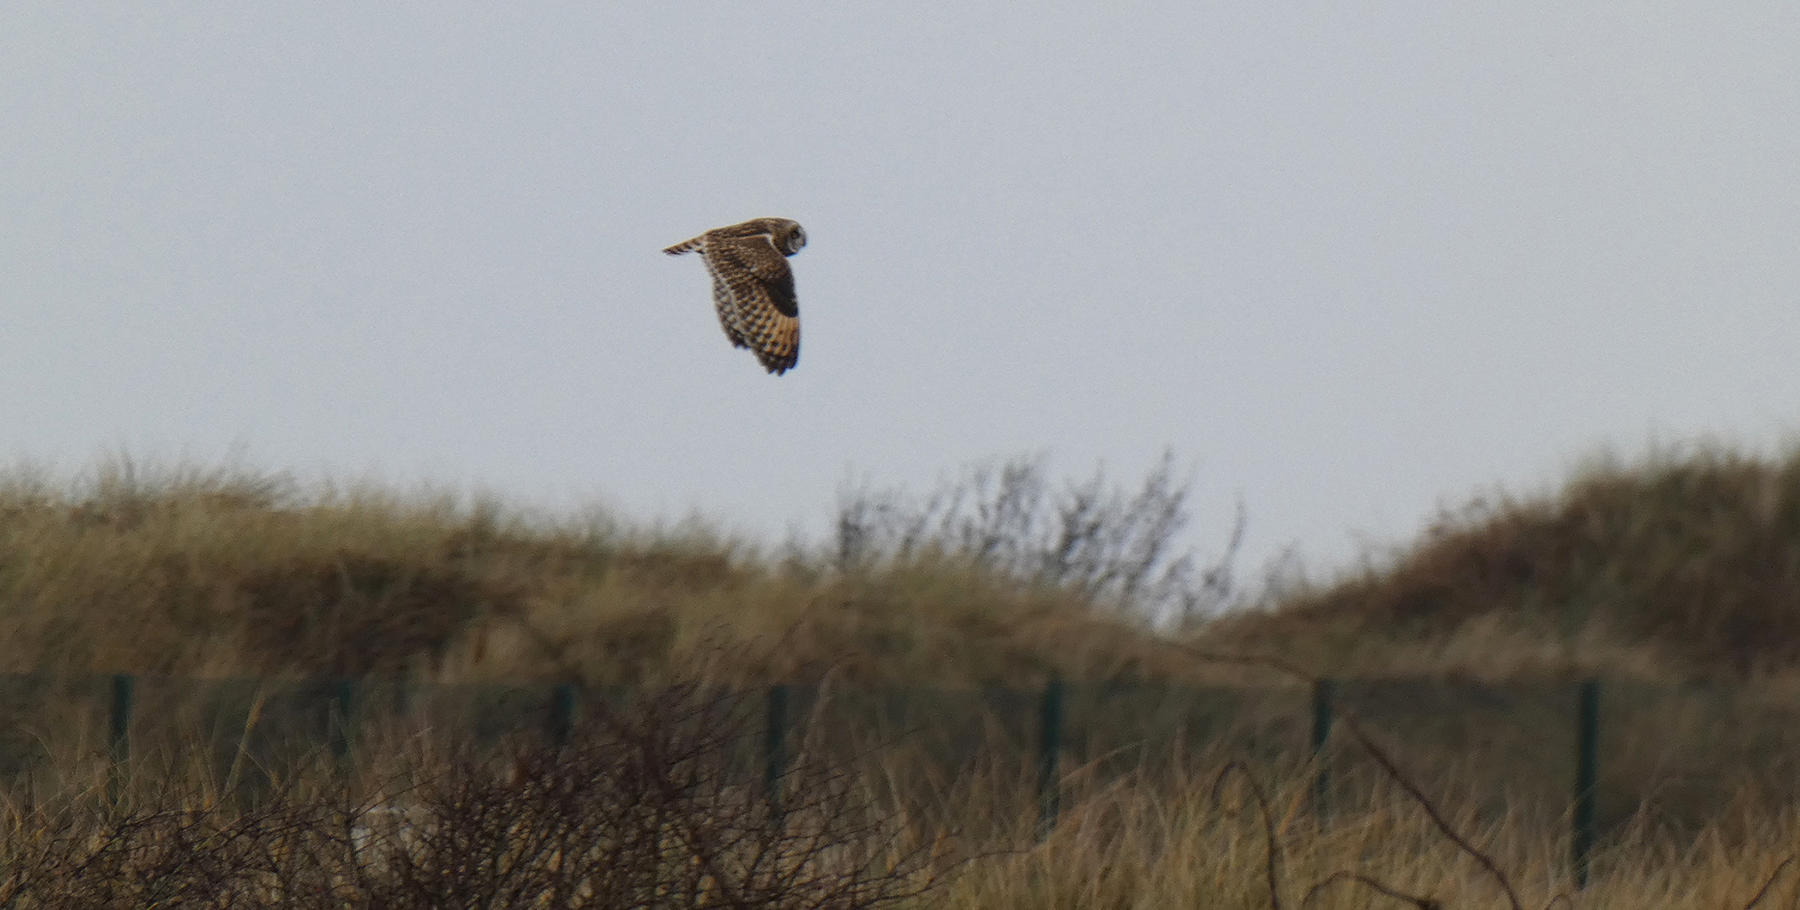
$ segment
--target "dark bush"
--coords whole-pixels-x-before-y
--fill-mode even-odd
[[[248,806],[222,805],[180,790],[130,794],[130,805],[113,808],[91,793],[54,804],[15,808],[0,826],[0,906],[56,908],[218,907],[545,908],[805,907],[838,910],[877,907],[919,896],[936,884],[928,851],[861,795],[854,779],[801,757],[769,784],[748,754],[751,711],[734,699],[682,685],[617,706],[598,705],[582,717],[581,735],[562,746],[536,743],[486,750],[460,746],[357,799],[334,787],[281,789]]]

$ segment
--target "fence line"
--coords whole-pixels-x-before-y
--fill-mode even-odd
[[[1601,683],[1593,678],[1579,681],[1573,706],[1574,780],[1569,805],[1569,874],[1578,888],[1586,885],[1596,841],[1600,739]],[[1082,731],[1068,727],[1068,689],[1064,680],[1052,679],[1036,693],[1035,730],[1026,734],[1036,751],[1037,835],[1044,838],[1055,828],[1062,810],[1061,754]],[[1339,680],[1319,679],[1310,692],[1310,753],[1313,759],[1312,809],[1321,820],[1328,820],[1332,806],[1332,764],[1329,746],[1335,718],[1342,708],[1342,687]],[[776,684],[764,690],[761,774],[767,798],[779,809],[782,798],[779,786],[791,757],[788,743],[795,724],[794,687]],[[106,729],[113,773],[108,790],[116,797],[120,790],[120,770],[131,760],[133,716],[143,702],[138,677],[123,674],[110,677],[110,697]],[[325,732],[330,753],[339,764],[348,762],[354,750],[364,683],[344,678],[328,683]],[[544,735],[552,744],[567,744],[575,734],[577,691],[571,684],[551,686],[544,701]],[[403,691],[395,700],[404,712],[410,698]]]

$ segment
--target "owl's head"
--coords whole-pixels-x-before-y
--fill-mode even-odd
[[[773,234],[773,238],[777,247],[787,256],[792,256],[801,250],[806,244],[806,238],[803,228],[796,222],[786,219],[779,221]]]

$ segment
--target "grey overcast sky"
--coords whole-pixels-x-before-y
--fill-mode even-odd
[[[602,502],[646,522],[700,514],[744,535],[822,534],[846,479],[922,490],[973,461],[1043,452],[1054,475],[1140,477],[1166,447],[1194,474],[1197,545],[1216,548],[1242,496],[1251,564],[1291,545],[1317,570],[1413,534],[1436,508],[1493,488],[1544,490],[1585,456],[1704,436],[1766,449],[1800,423],[1800,4],[1765,3],[1003,3],[913,4],[13,2],[0,20],[0,456],[77,470],[119,450],[145,460],[241,463],[300,475],[484,488],[552,509]],[[772,378],[722,337],[701,263],[657,252],[707,228],[765,214],[799,219],[811,240],[794,264],[805,329],[798,369]]]

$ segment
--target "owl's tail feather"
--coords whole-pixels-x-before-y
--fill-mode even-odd
[[[668,247],[663,249],[664,253],[670,255],[678,255],[699,250],[702,245],[702,237],[696,237]]]

